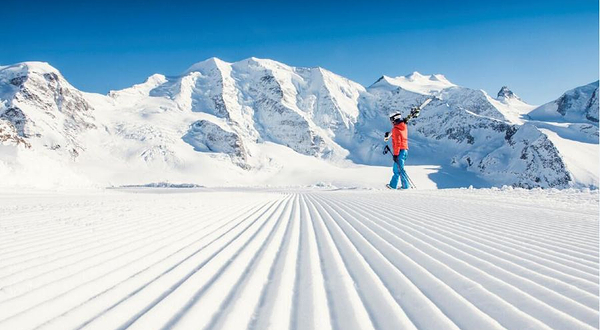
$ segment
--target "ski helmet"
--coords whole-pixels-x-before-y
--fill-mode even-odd
[[[396,124],[402,121],[402,115],[400,113],[396,113],[389,117],[391,123],[393,123]]]

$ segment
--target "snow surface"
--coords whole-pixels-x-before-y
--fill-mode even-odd
[[[0,329],[479,329],[599,329],[598,83],[582,86],[541,107],[529,105],[504,86],[495,99],[483,91],[455,85],[441,75],[412,74],[397,78],[383,77],[368,88],[321,68],[296,68],[271,60],[252,58],[232,63],[213,58],[194,64],[180,76],[152,75],[143,83],[104,95],[78,91],[47,63],[29,62],[0,67]],[[407,171],[420,190],[399,191],[381,190],[391,176],[390,155],[383,155],[382,133],[389,130],[389,113],[405,112],[432,96],[437,97],[409,127],[411,134]],[[501,186],[580,188],[576,189],[437,189],[461,187],[486,187]]]
[[[597,329],[599,320],[598,249],[598,191],[581,190],[463,189],[392,191],[321,187],[290,189],[133,188],[90,191],[0,191],[0,329],[30,329],[414,329]]]

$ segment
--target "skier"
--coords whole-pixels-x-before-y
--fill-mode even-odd
[[[393,167],[393,175],[389,184],[385,186],[390,189],[397,189],[398,181],[399,177],[401,180],[401,189],[408,189],[412,185],[414,189],[416,187],[405,171],[404,166],[408,153],[408,136],[407,125],[408,121],[419,116],[421,110],[433,100],[438,98],[434,97],[425,100],[420,106],[412,107],[410,112],[404,119],[400,113],[390,116],[390,121],[393,127],[391,132],[385,132],[384,141],[388,141],[391,135],[393,148],[392,152],[394,164]],[[387,154],[390,150],[386,144],[383,154]]]
[[[399,177],[401,180],[401,189],[409,189],[409,184],[408,179],[405,171],[404,166],[408,153],[408,136],[407,123],[410,118],[404,118],[404,120],[399,112],[390,117],[390,121],[393,126],[391,131],[393,162],[394,160],[393,169],[393,175],[389,184],[385,186],[390,189],[397,189]],[[390,136],[390,132],[386,132],[386,141]]]

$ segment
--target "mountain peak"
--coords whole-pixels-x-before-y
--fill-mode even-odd
[[[58,69],[55,68],[48,63],[47,62],[35,61],[27,61],[29,62],[24,62],[17,64],[18,66],[25,67],[31,72],[46,73],[57,73]]]
[[[21,76],[26,76],[32,73],[46,74],[51,73],[55,74],[60,76],[60,72],[55,68],[46,62],[31,61],[29,62],[25,62],[17,63],[12,65],[4,66],[0,66],[0,71],[3,75],[7,75],[12,77]]]
[[[382,87],[389,88],[395,88],[399,87],[399,85],[396,80],[399,78],[394,78],[384,75],[382,75],[372,84],[367,88],[384,88]]]
[[[189,67],[185,72],[186,74],[189,73],[197,71],[203,71],[209,69],[217,68],[220,66],[228,64],[230,64],[216,57],[212,57],[200,62],[198,62]]]
[[[237,63],[256,64],[261,66],[270,67],[286,68],[290,68],[288,65],[281,62],[275,61],[277,60],[259,58],[255,57],[251,57],[244,60],[235,63]]]
[[[497,99],[516,99],[520,100],[520,98],[510,90],[507,86],[503,86],[500,90],[497,95]]]
[[[410,74],[405,76],[408,79],[412,81],[415,80],[425,77],[425,76],[420,73],[416,71],[415,71]]]

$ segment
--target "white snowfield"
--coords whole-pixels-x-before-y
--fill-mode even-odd
[[[0,191],[0,329],[458,329],[597,329],[599,325],[598,230],[598,191],[483,189],[397,191],[326,189],[145,189],[124,190],[31,192]]]

